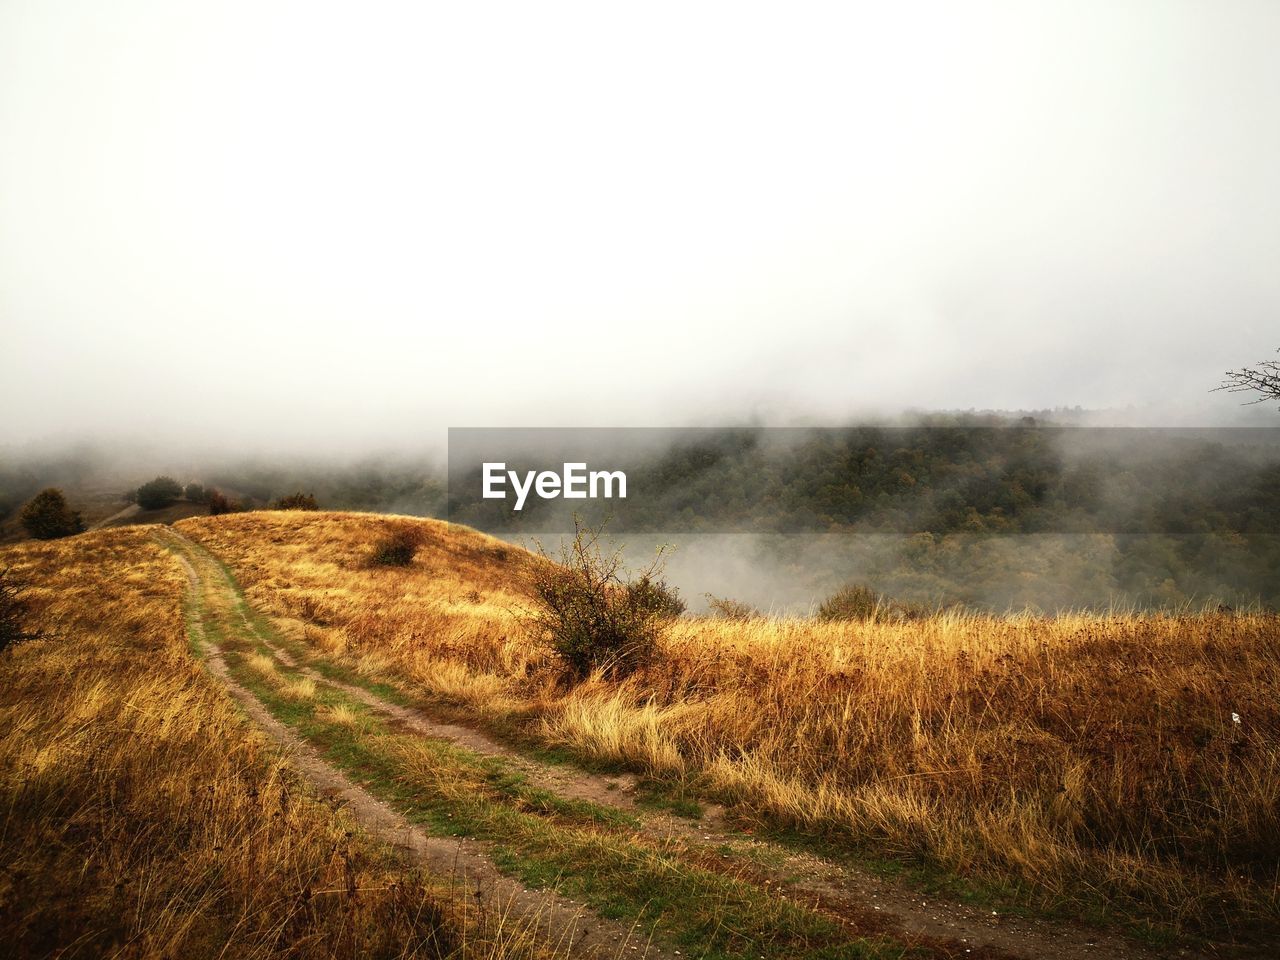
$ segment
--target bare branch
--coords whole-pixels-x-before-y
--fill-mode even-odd
[[[1261,403],[1271,400],[1280,400],[1280,362],[1272,361],[1264,361],[1251,367],[1226,372],[1224,381],[1214,390],[1235,393],[1257,394],[1256,398],[1246,401],[1245,405]]]

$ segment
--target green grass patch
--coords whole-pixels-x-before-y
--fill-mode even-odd
[[[643,779],[638,785],[636,791],[636,802],[643,807],[670,813],[686,819],[697,821],[703,818],[704,810],[701,802],[685,783],[650,779]]]

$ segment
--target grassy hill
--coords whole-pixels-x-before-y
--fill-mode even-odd
[[[192,654],[184,614],[187,576],[146,527],[88,533],[62,541],[25,544],[0,550],[0,567],[31,585],[25,593],[31,617],[49,632],[48,639],[22,645],[0,657],[0,768],[5,814],[0,836],[0,935],[7,956],[243,957],[428,956],[470,935],[476,957],[538,956],[479,928],[443,882],[407,871],[382,846],[358,834],[353,818],[307,790],[287,761],[245,718]]]
[[[1208,928],[1275,913],[1277,901],[1266,871],[1280,856],[1276,734],[1280,732],[1280,627],[1275,616],[997,617],[949,614],[911,623],[823,624],[805,619],[730,621],[684,618],[672,626],[658,662],[627,681],[561,685],[543,644],[521,627],[530,554],[476,532],[435,521],[342,514],[263,514],[185,521],[178,528],[225,559],[254,605],[270,614],[277,629],[370,677],[391,678],[496,730],[639,772],[678,796],[695,795],[728,804],[753,824],[802,830],[852,849],[866,846],[1022,891],[1040,907],[1100,908]],[[373,569],[364,559],[386,530],[407,523],[423,533],[424,548],[405,570]]]
[[[1079,934],[974,926],[973,912],[1072,917],[1157,944],[1272,943],[1280,928],[1274,865],[1280,858],[1280,619],[1262,614],[1005,617],[951,613],[901,623],[682,617],[665,630],[656,659],[630,677],[569,683],[527,617],[536,556],[479,532],[433,520],[346,513],[264,511],[86,534],[61,542],[4,548],[0,561],[33,584],[33,613],[59,634],[1,659],[6,799],[15,811],[0,854],[29,880],[0,887],[0,921],[34,957],[66,931],[116,942],[142,937],[188,956],[215,942],[269,957],[303,885],[252,859],[256,836],[266,837],[262,855],[317,889],[360,890],[358,908],[338,894],[305,909],[308,949],[408,956],[430,936],[459,938],[476,924],[454,895],[419,872],[415,903],[435,904],[418,941],[385,939],[403,908],[379,839],[352,827],[347,866],[320,854],[344,819],[321,802],[294,806],[284,824],[274,815],[290,773],[252,728],[275,729],[373,803],[430,833],[481,842],[490,868],[519,882],[512,898],[544,889],[593,911],[593,923],[637,926],[664,955],[781,957],[998,955],[1074,957]],[[379,542],[407,531],[421,544],[407,567],[371,563]],[[445,955],[514,956],[539,945],[498,935],[505,948]],[[184,810],[207,789],[210,799],[186,826]],[[887,913],[867,914],[871,888]],[[51,860],[39,853],[48,837],[58,837]],[[234,699],[257,721],[236,721]]]

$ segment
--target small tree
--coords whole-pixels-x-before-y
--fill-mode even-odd
[[[271,509],[280,510],[290,510],[315,511],[319,509],[316,499],[313,494],[296,492],[288,496],[278,499]]]
[[[7,569],[0,572],[0,654],[17,644],[43,638],[45,634],[38,630],[31,630],[28,624],[29,605],[24,598],[25,584],[15,579]]]
[[[137,503],[144,509],[156,509],[166,506],[183,495],[183,488],[176,480],[167,476],[159,476],[139,487],[137,493]]]
[[[600,533],[575,520],[575,537],[553,558],[538,546],[543,560],[533,571],[533,589],[536,606],[529,616],[529,626],[548,639],[569,677],[579,681],[597,669],[612,677],[627,676],[652,658],[666,624],[685,608],[676,591],[661,580],[662,553],[634,579],[624,577],[621,550],[602,551]]]
[[[213,516],[236,512],[240,512],[243,508],[239,502],[230,500],[223,494],[215,489],[210,489],[208,493],[209,513]]]
[[[192,482],[187,484],[184,490],[184,496],[187,501],[194,503],[207,503],[209,498],[209,493],[203,485],[196,482]]]
[[[36,539],[49,540],[68,536],[84,531],[84,525],[79,512],[70,509],[62,492],[55,488],[48,488],[42,491],[25,506],[21,515],[21,521],[28,534]]]
[[[1246,401],[1246,405],[1265,402],[1269,400],[1280,400],[1280,362],[1272,361],[1264,361],[1253,366],[1233,371],[1228,371],[1223,382],[1216,390],[1237,393],[1257,394],[1253,399]]]

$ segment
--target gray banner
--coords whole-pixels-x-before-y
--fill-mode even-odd
[[[829,533],[1010,535],[1081,534],[1251,535],[1280,533],[1280,428],[1084,428],[1048,426],[1026,421],[1014,425],[812,428],[457,428],[449,430],[448,519],[495,533],[557,533],[572,530],[575,516],[595,524],[607,519],[611,530],[675,535],[693,533]]]

